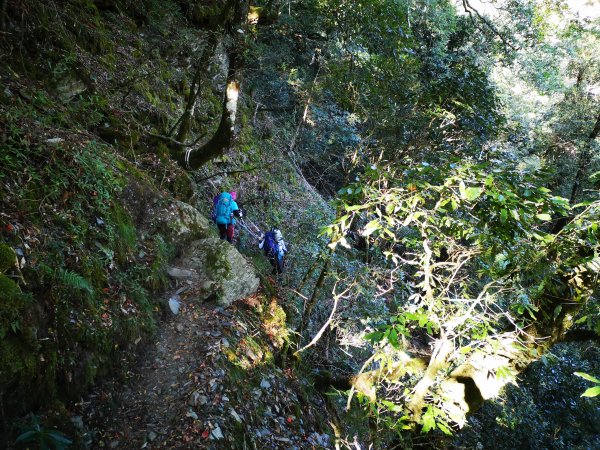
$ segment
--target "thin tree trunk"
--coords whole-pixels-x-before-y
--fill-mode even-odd
[[[300,336],[308,325],[309,320],[315,305],[317,301],[318,295],[323,285],[327,275],[329,268],[331,260],[331,251],[322,267],[318,278],[310,298],[307,302],[304,309],[302,316],[300,325],[299,330]],[[302,336],[299,337],[302,339]]]
[[[579,157],[577,170],[574,183],[572,187],[571,194],[569,199],[571,204],[574,204],[580,190],[582,182],[588,173],[591,161],[593,157],[592,151],[593,145],[593,141],[597,138],[600,133],[600,113],[596,120],[594,127],[588,136],[588,140],[583,151]]]
[[[303,277],[298,287],[298,292],[302,292],[302,290],[305,284],[312,275],[316,269],[321,258],[319,256],[312,264],[308,270]]]
[[[235,55],[232,55],[233,61],[230,60],[222,114],[219,126],[210,140],[198,149],[187,152],[187,156],[183,154],[185,167],[192,170],[197,169],[229,148],[233,142],[235,134],[235,124],[240,87],[235,59]]]
[[[234,42],[228,55],[228,64],[226,84],[226,89],[224,95],[222,116],[218,127],[212,138],[198,149],[190,149],[178,152],[176,160],[187,169],[193,170],[200,167],[212,159],[220,155],[232,145],[235,135],[235,124],[241,81],[241,69],[243,65],[243,59],[242,55],[249,8],[248,0],[234,2],[234,18],[231,23],[227,25],[228,33]]]
[[[189,132],[191,128],[191,125],[195,110],[196,102],[201,89],[200,85],[200,81],[203,65],[199,64],[194,75],[188,98],[184,112],[179,121],[179,129],[176,138],[176,140],[182,143],[186,141]]]
[[[6,29],[7,6],[8,1],[9,0],[3,0],[0,15],[1,15],[0,22],[0,31],[5,31]]]

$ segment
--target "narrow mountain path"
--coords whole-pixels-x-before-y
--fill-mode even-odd
[[[100,392],[91,395],[83,419],[94,425],[100,435],[96,439],[107,448],[118,449],[138,449],[189,448],[192,443],[194,448],[202,448],[203,441],[209,449],[208,442],[213,438],[218,440],[220,432],[197,430],[193,439],[186,435],[186,431],[199,415],[191,407],[216,400],[201,396],[189,397],[194,384],[207,384],[209,389],[223,373],[210,364],[211,356],[219,351],[224,339],[222,329],[232,325],[226,320],[232,315],[214,304],[198,303],[191,289],[181,294],[178,315],[168,312],[169,316],[160,326],[152,344],[141,358],[140,365],[130,377],[124,388],[119,389],[118,384],[108,394],[104,385]],[[116,409],[108,412],[95,408],[105,396],[111,396],[111,403],[118,405]]]
[[[96,390],[76,406],[72,420],[82,435],[88,435],[86,449],[106,448],[119,450],[142,449],[226,449],[237,448],[260,449],[308,449],[329,448],[328,424],[322,419],[325,415],[325,402],[305,379],[297,374],[293,367],[280,367],[275,361],[287,338],[286,316],[280,304],[280,295],[270,296],[261,291],[236,302],[226,309],[210,301],[202,302],[203,284],[192,264],[193,257],[182,257],[168,272],[177,285],[162,298],[165,305],[172,296],[178,299],[178,313],[166,307],[166,317],[158,325],[157,332],[125,379],[115,379],[98,386]]]

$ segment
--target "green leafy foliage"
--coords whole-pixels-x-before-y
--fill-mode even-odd
[[[587,389],[581,396],[584,397],[595,397],[600,395],[600,379],[597,378],[585,373],[579,372],[574,372],[575,375],[585,379],[592,382],[597,385]]]
[[[83,277],[75,272],[63,269],[59,269],[57,275],[57,279],[61,281],[66,286],[74,289],[84,291],[89,295],[93,294],[93,289],[89,282]]]
[[[40,422],[40,418],[33,414],[29,415],[31,422],[28,429],[18,436],[15,442],[17,444],[26,444],[35,443],[40,450],[65,450],[72,444],[72,440],[68,439],[63,433],[57,430],[45,428]]]
[[[395,168],[394,172],[366,171],[361,180],[340,191],[339,208],[345,212],[326,232],[332,237],[332,246],[353,244],[348,238],[349,223],[359,223],[360,236],[370,241],[371,248],[379,250],[381,263],[410,274],[413,280],[408,295],[401,304],[405,312],[366,336],[368,341],[382,349],[387,344],[395,350],[404,351],[398,336],[410,336],[413,327],[424,328],[428,334],[455,341],[455,364],[443,363],[448,371],[464,362],[473,349],[492,351],[500,334],[509,329],[526,342],[526,334],[518,335],[521,328],[562,326],[570,302],[556,302],[557,298],[572,298],[582,305],[587,303],[597,284],[597,276],[588,268],[598,251],[600,237],[595,226],[599,219],[600,206],[598,202],[573,207],[538,183],[545,174],[524,172],[490,164],[468,164],[456,162],[436,165],[425,163]],[[418,419],[425,432],[436,428],[450,433],[446,409],[428,401]],[[547,223],[553,217],[571,217],[559,233],[551,233]],[[514,379],[512,369],[503,364],[496,369],[498,380]],[[433,402],[442,401],[434,395]]]

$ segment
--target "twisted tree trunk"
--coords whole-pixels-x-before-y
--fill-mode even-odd
[[[570,203],[574,204],[579,193],[581,185],[589,171],[590,164],[593,158],[593,143],[600,133],[600,114],[599,114],[592,130],[587,137],[587,142],[578,160],[577,171],[575,177],[575,181],[572,187],[570,198]]]
[[[193,170],[200,167],[212,159],[220,155],[233,144],[235,133],[235,123],[241,83],[241,70],[243,66],[243,59],[244,43],[248,19],[248,12],[249,4],[247,0],[237,1],[231,0],[228,5],[234,9],[233,19],[226,25],[227,37],[231,41],[227,56],[228,63],[226,85],[223,100],[223,108],[220,123],[214,135],[204,144],[197,149],[190,148],[186,149],[178,148],[175,156],[178,162],[187,169]],[[193,101],[188,101],[188,107],[189,113],[182,121],[178,137],[186,137],[189,130],[188,124],[193,114],[194,97]],[[176,140],[183,142],[181,138]]]

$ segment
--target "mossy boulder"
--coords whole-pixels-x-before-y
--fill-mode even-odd
[[[160,229],[170,242],[168,242],[178,248],[184,248],[189,242],[208,237],[210,233],[211,226],[208,219],[201,214],[197,209],[186,203],[174,200],[169,207],[161,211],[157,221]]]
[[[198,274],[197,282],[201,290],[201,294],[204,299],[214,297],[219,305],[228,306],[233,302],[253,294],[258,290],[259,280],[254,268],[235,248],[225,241],[215,238],[208,238],[192,242],[187,249],[182,262],[185,267],[194,271]]]
[[[16,260],[16,256],[12,248],[5,244],[0,243],[0,273],[4,273],[7,270],[15,265]]]
[[[27,379],[32,379],[35,374],[37,366],[37,361],[35,349],[26,344],[16,336],[8,336],[0,339],[0,386],[8,386],[16,382],[20,382],[25,384]]]
[[[69,74],[64,76],[57,82],[56,91],[59,98],[65,103],[71,101],[72,99],[86,91],[87,88],[85,84],[79,79],[75,76]]]
[[[10,300],[16,297],[21,292],[20,289],[16,283],[5,275],[0,273],[0,300],[5,301]]]

